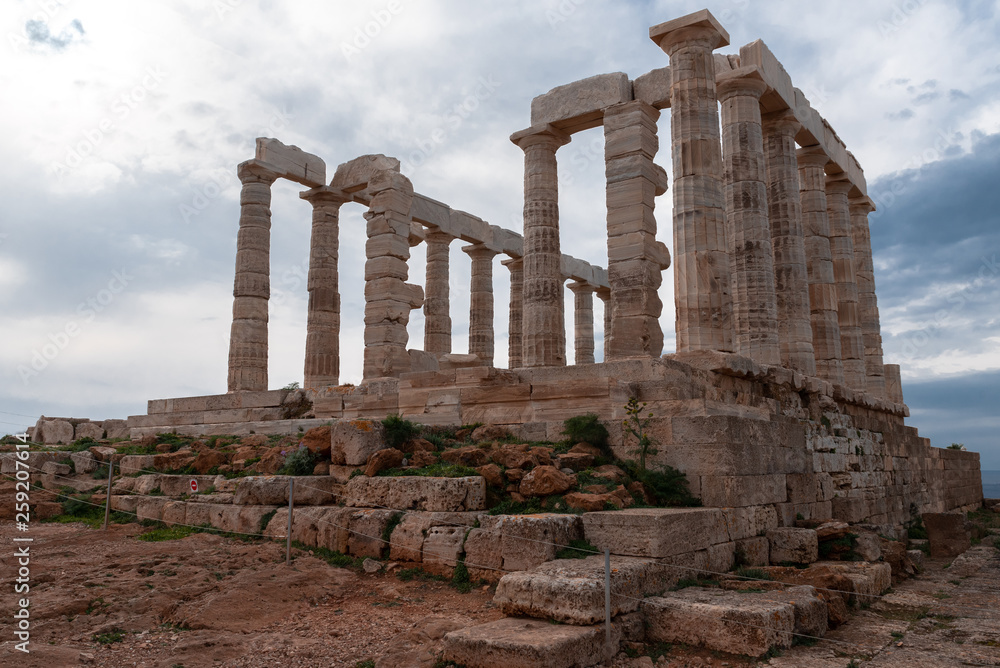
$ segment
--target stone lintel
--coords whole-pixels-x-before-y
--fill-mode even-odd
[[[638,77],[632,82],[633,96],[635,100],[644,102],[658,109],[670,108],[670,95],[671,75],[670,66],[652,70]]]
[[[326,166],[324,161],[317,156],[306,152],[293,145],[286,145],[274,138],[258,137],[256,141],[256,147],[255,158],[275,165],[280,169],[280,176],[305,186],[312,187],[324,185],[326,181]]]
[[[695,29],[715,37],[715,43],[712,48],[720,48],[730,44],[730,35],[709,10],[703,9],[685,16],[650,27],[649,31],[650,39],[664,50],[678,38],[684,39],[681,31]]]
[[[339,165],[330,184],[332,187],[339,188],[349,193],[364,190],[368,185],[369,180],[377,173],[386,170],[400,172],[400,163],[398,159],[380,154],[367,154]]]
[[[575,132],[599,126],[602,122],[604,109],[615,104],[633,100],[632,84],[625,73],[618,72],[598,75],[560,86],[534,98],[531,103],[531,123],[533,127],[547,124],[571,134]]]

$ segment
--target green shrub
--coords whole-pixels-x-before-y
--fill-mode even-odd
[[[276,514],[278,509],[274,509],[262,516],[259,525],[259,533],[264,534],[267,526]]]
[[[689,507],[700,506],[701,502],[695,497],[690,492],[685,474],[669,466],[664,466],[662,470],[643,469],[634,462],[629,461],[621,463],[622,468],[633,478],[642,483],[653,497],[657,506],[682,507]]]
[[[96,634],[92,635],[93,640],[101,644],[108,645],[123,641],[125,636],[126,632],[118,628],[114,628],[104,633]]]
[[[301,446],[286,455],[283,466],[278,472],[279,475],[305,476],[311,475],[316,465],[316,455],[305,446]]]
[[[398,415],[394,414],[386,417],[382,422],[385,431],[386,443],[393,448],[400,448],[404,443],[417,437],[420,433],[420,426],[408,420],[403,419]]]
[[[913,539],[927,539],[928,535],[921,516],[918,515],[905,524],[908,538]]]
[[[740,567],[734,572],[737,577],[753,580],[762,580],[769,581],[773,579],[768,572],[759,568]]]
[[[97,441],[90,437],[83,437],[62,448],[63,451],[78,452],[88,449],[93,446],[98,445]]]
[[[598,416],[592,412],[581,416],[576,416],[565,420],[562,434],[572,443],[586,442],[599,448],[607,452],[609,445],[609,433],[605,426],[601,423]]]
[[[398,477],[417,476],[424,477],[444,477],[451,478],[475,476],[481,475],[476,469],[460,464],[454,464],[446,462],[438,462],[422,468],[400,468],[388,469],[377,474],[381,476]]]
[[[461,593],[467,593],[471,590],[473,585],[470,578],[469,572],[463,561],[459,561],[453,570],[452,585]]]
[[[583,559],[600,553],[600,551],[586,539],[574,539],[569,542],[569,546],[558,551],[556,554],[556,559]]]

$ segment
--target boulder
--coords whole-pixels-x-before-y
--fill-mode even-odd
[[[90,438],[94,440],[99,440],[104,438],[105,429],[102,423],[88,421],[77,424],[74,431],[74,440],[85,438]]]
[[[519,493],[526,497],[536,496],[540,497],[563,493],[570,489],[575,483],[575,479],[552,466],[538,466],[527,473],[522,479],[519,486]]]
[[[573,446],[569,451],[570,454],[588,454],[595,458],[602,456],[603,454],[600,448],[585,442],[580,442]]]
[[[440,456],[443,461],[453,464],[459,464],[471,467],[477,467],[487,464],[490,460],[490,456],[487,451],[476,446],[466,446],[443,451]]]
[[[331,432],[331,459],[334,464],[352,466],[364,466],[372,454],[385,447],[385,435],[383,425],[379,422],[368,420],[340,420],[333,425]]]
[[[437,447],[431,441],[421,438],[411,439],[403,443],[399,449],[408,454],[412,454],[418,452],[437,452]]]
[[[879,536],[875,534],[866,532],[859,532],[853,550],[862,560],[872,562],[881,560],[883,555],[882,548]]]
[[[479,426],[471,433],[471,439],[476,442],[495,441],[511,438],[512,436],[511,432],[506,427],[490,424]]]
[[[322,458],[329,458],[332,445],[331,436],[332,428],[329,424],[324,426],[316,427],[306,431],[302,437],[300,444],[306,447],[313,453]]]
[[[493,448],[490,453],[490,457],[495,463],[508,469],[513,469],[530,470],[539,464],[538,459],[529,452],[529,447],[525,444],[505,444]]]
[[[90,473],[98,468],[98,463],[93,454],[89,451],[74,452],[69,455],[74,464],[75,473]]]
[[[557,461],[557,466],[561,469],[568,468],[574,471],[581,471],[593,466],[594,460],[594,456],[586,453],[567,453],[558,456]]]
[[[68,465],[51,461],[47,461],[42,466],[42,473],[52,475],[64,477],[72,474],[73,472],[72,468]]]
[[[499,466],[493,463],[489,463],[482,466],[476,467],[476,471],[485,478],[488,486],[497,487],[502,487],[504,483],[503,473]]]
[[[438,462],[440,459],[438,455],[434,453],[425,451],[417,451],[410,456],[409,461],[410,465],[416,467],[420,468],[432,465]]]
[[[370,477],[376,476],[381,471],[401,466],[405,457],[403,452],[394,448],[386,448],[372,454],[367,463],[364,474]]]
[[[627,476],[623,470],[619,467],[614,465],[607,464],[597,467],[594,471],[595,477],[599,477],[606,478],[614,482],[620,482],[625,480]]]
[[[937,559],[946,559],[953,558],[963,553],[971,547],[971,533],[969,524],[962,513],[923,513],[922,518],[926,528],[930,545],[930,557]]]
[[[816,530],[786,527],[767,530],[767,535],[770,546],[770,559],[772,564],[792,563],[797,564],[809,564],[818,561],[818,542]]]
[[[199,474],[206,474],[213,469],[228,463],[228,457],[226,453],[216,450],[205,450],[197,455],[191,464],[194,470]]]
[[[34,440],[46,444],[68,444],[74,441],[74,427],[68,420],[50,420],[40,419],[36,426]]]
[[[594,493],[572,492],[565,495],[565,500],[569,508],[586,512],[593,512],[607,510],[609,504],[617,508],[622,508],[624,504],[619,497],[611,493]]]

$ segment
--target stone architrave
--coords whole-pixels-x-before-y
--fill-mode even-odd
[[[363,375],[365,380],[384,377],[396,377],[410,370],[410,361],[406,346],[408,341],[407,325],[411,309],[422,307],[423,293],[419,286],[406,283],[408,271],[410,224],[410,209],[413,193],[411,182],[397,171],[385,170],[374,174],[368,184],[368,191],[371,196],[369,211],[365,213],[367,228],[365,279],[365,341]]]
[[[488,366],[492,366],[494,359],[494,306],[493,283],[493,259],[498,253],[483,244],[475,244],[461,249],[471,257],[470,308],[469,352],[476,355]]]
[[[810,315],[809,288],[795,137],[801,126],[790,109],[762,116],[767,172],[767,196],[775,281],[777,316],[782,365],[810,376],[817,376],[816,360],[813,348]]]
[[[777,365],[781,362],[770,226],[766,187],[766,173],[760,105],[760,97],[768,89],[758,68],[747,67],[726,73],[717,80],[722,122],[724,191],[732,283],[733,341],[735,352],[762,364]]]
[[[562,259],[559,235],[558,182],[556,150],[570,140],[569,135],[550,126],[542,126],[515,133],[510,139],[525,152],[523,229],[524,269],[523,304],[523,321],[531,324],[522,331],[522,363],[525,368],[563,366],[566,362],[563,313],[564,281],[561,270]]]
[[[858,303],[864,346],[864,354],[867,391],[871,394],[883,398],[886,393],[880,320],[875,287],[873,259],[868,215],[874,210],[874,206],[868,197],[849,199],[851,219],[851,233],[854,247],[855,265],[858,290]]]
[[[304,378],[304,388],[319,388],[339,385],[339,360],[340,301],[338,267],[339,253],[339,208],[350,198],[340,191],[324,186],[301,193],[300,197],[312,204],[313,210],[308,287],[309,292]]]
[[[595,363],[594,352],[594,324],[593,297],[595,290],[594,286],[575,280],[567,285],[574,294],[575,308],[575,315],[574,319],[575,331],[574,347],[575,351],[575,365]]]
[[[607,360],[641,357],[659,357],[662,352],[663,334],[659,322],[663,305],[657,293],[662,281],[662,269],[656,258],[659,253],[656,237],[657,227],[654,215],[655,197],[664,190],[658,189],[660,170],[652,161],[658,150],[657,121],[661,112],[644,102],[634,101],[614,105],[605,110],[604,119],[608,254],[608,276],[613,314],[611,343]]]
[[[598,287],[595,294],[600,298],[603,303],[604,311],[604,316],[603,320],[604,324],[603,338],[604,340],[603,347],[604,361],[608,361],[612,338],[612,318],[613,312],[611,306],[611,292],[609,287]]]
[[[841,342],[841,356],[845,384],[852,389],[863,391],[867,389],[862,329],[859,314],[859,297],[851,229],[851,219],[848,194],[854,186],[850,181],[841,178],[835,179],[827,178],[826,188],[830,234],[831,257],[833,264],[838,303],[838,320]]]
[[[522,352],[523,300],[523,258],[517,257],[502,260],[501,264],[507,267],[510,273],[510,295],[508,329],[508,368],[513,369],[523,367]]]
[[[818,376],[834,384],[843,385],[844,379],[842,363],[837,294],[830,245],[830,231],[825,182],[824,166],[829,162],[829,158],[819,146],[798,149],[797,154],[800,177],[800,193],[802,204],[809,285],[810,307],[813,341]]]
[[[699,12],[650,28],[650,37],[670,58],[671,135],[672,139],[676,330],[678,352],[698,350],[732,351],[732,314],[730,264],[725,224],[725,212],[722,188],[722,157],[713,49],[729,44],[729,35],[706,9]]]
[[[424,312],[425,321],[424,336],[424,350],[437,355],[452,353],[452,321],[450,315],[449,260],[449,246],[454,237],[432,227],[426,234],[426,272]]]
[[[277,173],[255,159],[239,164],[238,173],[242,186],[240,201],[241,208],[237,247],[233,316],[230,341],[228,378],[228,391],[266,391],[268,378],[268,302],[270,294],[270,262],[271,186],[278,177]]]

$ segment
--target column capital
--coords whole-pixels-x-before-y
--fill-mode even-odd
[[[611,291],[610,287],[604,286],[599,286],[595,288],[595,293],[602,301],[607,302],[611,297]]]
[[[478,243],[462,247],[462,251],[467,254],[473,259],[491,259],[497,255],[498,251],[492,249],[482,243]]]
[[[768,87],[759,68],[755,66],[749,66],[716,75],[716,82],[717,94],[721,102],[736,96],[748,96],[759,100]]]
[[[311,203],[316,209],[325,204],[332,204],[338,207],[343,204],[349,202],[352,198],[346,193],[339,189],[333,188],[329,186],[320,186],[299,193],[300,198]]]
[[[566,285],[575,294],[595,293],[597,291],[597,287],[587,282],[573,280]]]
[[[826,191],[830,194],[848,194],[854,187],[853,183],[841,175],[838,175],[834,177],[828,176],[826,180]]]
[[[875,211],[876,207],[873,201],[867,196],[849,198],[850,211],[852,215],[867,215]]]
[[[704,42],[713,50],[717,48],[729,45],[729,35],[719,22],[706,8],[697,12],[666,22],[650,27],[649,31],[650,39],[668,54],[685,45],[694,42]]]
[[[512,142],[523,150],[536,145],[542,144],[550,147],[554,151],[560,147],[570,142],[571,136],[567,133],[549,124],[533,126],[520,131],[516,132],[509,137]]]
[[[510,257],[501,261],[501,264],[506,267],[511,271],[523,270],[523,265],[524,261],[523,257]]]
[[[794,137],[798,132],[802,126],[791,109],[784,109],[784,110],[762,114],[762,123],[766,132],[778,132],[789,135]]]
[[[441,243],[448,245],[456,238],[435,226],[426,226],[425,237],[427,243]]]
[[[799,166],[808,166],[823,167],[831,161],[830,157],[827,155],[822,147],[817,145],[808,147],[801,148],[796,151],[796,155]]]
[[[260,160],[252,159],[239,164],[237,168],[237,173],[240,180],[243,184],[257,182],[271,184],[280,176],[280,168]]]

